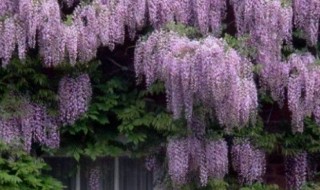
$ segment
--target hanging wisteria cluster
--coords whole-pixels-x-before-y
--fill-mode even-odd
[[[289,58],[288,63],[290,67],[290,74],[288,82],[288,102],[289,108],[292,114],[292,132],[303,132],[304,126],[304,118],[313,114],[315,117],[317,122],[319,122],[320,115],[319,114],[319,103],[320,98],[319,89],[319,77],[320,71],[318,67],[315,63],[315,57],[309,53],[304,54],[292,54]]]
[[[266,160],[265,153],[261,150],[258,149],[253,146],[251,142],[247,139],[235,139],[231,151],[231,160],[233,169],[237,172],[238,176],[239,182],[243,184],[251,184],[255,182],[262,182],[266,169]]]
[[[43,106],[27,102],[19,107],[24,110],[24,113],[19,115],[0,119],[0,138],[3,142],[8,143],[15,144],[21,140],[25,150],[29,152],[31,148],[33,142],[45,145],[51,148],[55,148],[59,147],[60,141],[60,137],[58,125],[55,118],[49,116],[45,107]]]
[[[272,98],[278,102],[282,107],[285,97],[285,89],[287,69],[286,65],[283,64],[281,60],[281,52],[283,41],[290,43],[292,32],[292,24],[293,14],[292,7],[281,0],[261,0],[253,1],[247,0],[241,1],[233,0],[231,2],[234,8],[237,31],[239,36],[249,34],[250,36],[251,45],[256,49],[255,61],[263,66],[260,76],[260,80],[263,87],[271,91]]]
[[[61,124],[65,125],[74,123],[78,119],[87,111],[92,94],[91,83],[88,74],[82,74],[75,78],[67,77],[63,77],[60,82],[58,96],[59,94],[59,113],[58,117],[49,115],[45,106],[29,102],[29,101],[24,98],[20,98],[22,103],[19,103],[18,108],[7,108],[4,106],[0,107],[3,112],[0,117],[0,138],[3,142],[13,144],[20,144],[17,142],[22,142],[26,151],[30,151],[33,143],[39,143],[40,145],[44,145],[51,148],[58,148],[60,143],[60,136],[59,131]],[[9,97],[13,99],[13,96]]]
[[[224,140],[216,140],[214,141],[210,140],[212,141],[207,141],[205,145],[205,163],[201,162],[200,169],[200,181],[204,186],[207,182],[208,178],[218,179],[222,180],[226,174],[227,174],[229,169],[228,156],[228,149],[227,142]]]
[[[319,31],[320,11],[320,1],[316,0],[293,0],[294,21],[295,27],[299,28],[300,29],[304,32],[304,36],[307,40],[307,41],[310,46],[314,46],[317,44],[319,35]]]
[[[189,158],[188,143],[186,139],[170,139],[168,143],[167,148],[168,168],[168,172],[173,182],[177,184],[185,184],[187,181],[187,176],[189,169]]]
[[[17,46],[20,59],[24,59],[28,48],[35,48],[36,42],[39,44],[40,52],[46,67],[55,66],[67,59],[72,65],[77,61],[86,62],[92,59],[96,56],[96,51],[99,46],[107,46],[112,50],[115,44],[122,44],[125,38],[126,28],[131,39],[134,38],[137,30],[141,30],[146,24],[148,20],[155,28],[159,28],[170,22],[175,21],[196,26],[204,33],[221,30],[221,23],[225,14],[226,6],[226,1],[192,0],[177,1],[173,0],[160,1],[156,0],[134,0],[130,1],[122,0],[95,0],[88,4],[81,4],[75,8],[75,10],[67,21],[63,22],[59,5],[57,0],[42,0],[38,1],[28,0],[21,0],[11,1],[5,0],[0,2],[0,17],[4,18],[0,23],[0,47],[5,50],[0,53],[0,57],[4,66],[8,64]],[[68,7],[74,6],[75,0],[65,0],[62,4]]]
[[[200,179],[201,185],[205,186],[208,182],[208,178],[219,179],[223,179],[228,172],[228,150],[227,143],[223,140],[209,140],[202,141],[193,136],[190,136],[186,138],[174,139],[170,139],[167,146],[168,168],[170,177],[175,184],[180,185],[187,183],[190,179],[188,179],[190,172],[199,172],[198,174]]]
[[[19,58],[24,59],[28,48],[34,48],[37,41],[46,66],[54,66],[67,59],[72,65],[77,61],[85,62],[95,57],[98,46],[107,46],[112,50],[115,44],[120,44],[124,42],[126,30],[132,40],[135,36],[136,32],[148,24],[158,29],[168,23],[173,21],[197,27],[204,34],[211,32],[218,35],[222,29],[222,20],[226,17],[227,0],[185,0],[181,1],[171,0],[95,0],[90,3],[86,4],[73,0],[64,0],[62,6],[72,7],[77,6],[72,15],[68,15],[69,21],[63,22],[58,0],[41,0],[37,1],[29,0],[2,0],[0,4],[0,36],[1,42],[0,46],[4,51],[0,53],[3,65],[7,65],[17,46]],[[277,69],[273,63],[279,63],[280,50],[283,40],[290,42],[294,19],[294,26],[303,30],[308,41],[311,45],[315,45],[319,33],[318,28],[320,17],[320,3],[316,0],[295,0],[291,1],[275,0],[264,0],[252,1],[248,0],[238,1],[232,0],[231,4],[234,10],[238,35],[249,33],[253,44],[258,50],[257,61],[265,65],[263,78]],[[270,81],[268,87],[275,90],[274,97],[281,100],[283,94],[275,85],[276,81]]]
[[[97,165],[96,167],[90,169],[89,172],[89,177],[88,182],[89,190],[100,190],[101,188],[100,182],[101,178],[101,167],[100,169]]]
[[[300,190],[302,186],[306,181],[307,177],[307,154],[306,152],[302,152],[292,156],[287,156],[285,159],[285,166],[286,180],[287,188],[289,189],[296,190]]]
[[[224,41],[210,36],[202,40],[192,40],[172,32],[167,32],[160,30],[151,34],[147,40],[139,42],[135,50],[135,56],[134,65],[137,76],[145,75],[147,86],[159,79],[165,82],[168,109],[173,112],[174,118],[180,118],[184,113],[186,120],[191,121],[193,110],[193,105],[197,103],[203,103],[209,108],[213,109],[220,124],[228,128],[237,127],[245,125],[252,119],[254,120],[257,106],[257,93],[252,74],[252,65],[249,61],[242,57],[234,50],[228,47]]]
[[[71,77],[63,77],[59,84],[58,97],[59,95],[59,114],[60,114],[59,118],[60,122],[64,125],[71,125],[85,113],[88,109],[92,94],[92,89],[90,79],[88,74],[82,74],[75,78]]]

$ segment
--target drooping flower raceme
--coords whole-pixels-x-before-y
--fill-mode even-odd
[[[233,0],[231,1],[235,14],[235,19],[237,28],[238,36],[249,34],[251,43],[251,45],[256,49],[255,62],[262,65],[262,70],[260,74],[260,80],[263,88],[271,91],[272,98],[279,103],[280,107],[284,104],[285,94],[285,88],[287,84],[288,72],[288,68],[281,60],[281,50],[283,42],[291,43],[292,33],[292,24],[293,14],[292,7],[280,0],[256,0],[258,1],[245,0],[241,1]]]
[[[19,107],[23,110],[22,114],[10,116],[9,118],[0,118],[0,138],[3,142],[8,143],[16,143],[21,142],[25,151],[29,152],[31,149],[32,143],[38,143],[47,146],[51,148],[58,148],[60,143],[60,139],[59,128],[54,117],[48,115],[46,107],[32,103],[26,102]]]
[[[95,168],[91,168],[89,172],[89,178],[88,182],[89,190],[100,190],[101,188],[100,182],[101,178],[101,171],[99,167],[93,167]]]
[[[63,77],[59,84],[59,105],[60,121],[64,124],[73,124],[81,115],[87,111],[92,94],[92,89],[90,79],[87,74],[82,74],[75,78],[69,77]]]
[[[221,139],[220,140],[208,141],[206,142],[205,149],[205,166],[208,177],[215,179],[223,179],[224,177],[228,172],[229,167],[228,169],[229,164],[228,159],[228,147],[226,141],[225,141]],[[200,175],[201,182],[206,181],[206,180],[201,178],[202,176]],[[201,169],[200,167],[200,171],[201,173]]]
[[[40,54],[44,60],[44,65],[48,67],[56,66],[64,60],[65,50],[65,38],[62,24],[61,20],[60,9],[58,2],[54,0],[46,0],[42,2],[40,10],[40,15],[41,19],[39,27],[39,36],[38,40],[40,49],[39,50]]]
[[[285,160],[285,166],[286,180],[287,188],[289,189],[296,190],[300,190],[302,186],[306,181],[307,171],[307,154],[306,152],[302,152],[295,155],[286,157]]]
[[[313,116],[316,122],[320,124],[320,90],[319,92],[320,84],[320,69],[316,62],[316,58],[312,54],[308,53],[301,54],[292,54],[288,59],[287,64],[289,67],[290,74],[289,76],[287,89],[288,107],[291,112],[291,116],[292,132],[303,132],[304,128],[304,118]]]
[[[255,182],[261,182],[265,173],[266,161],[265,154],[263,151],[258,149],[254,147],[248,139],[235,139],[231,151],[231,156],[233,169],[237,172],[238,176],[239,182],[243,184],[251,184]]]
[[[306,38],[309,45],[314,46],[317,44],[318,40],[319,32],[320,12],[320,1],[316,0],[293,0],[293,4],[294,22],[295,26],[300,29],[304,32],[304,37]]]
[[[154,171],[158,166],[159,168],[158,163],[157,159],[155,155],[151,155],[145,158],[145,166],[148,171]]]
[[[228,172],[228,149],[227,144],[223,139],[217,140],[200,140],[192,135],[185,138],[175,139],[170,139],[167,146],[167,156],[168,160],[169,174],[172,180],[175,184],[180,185],[187,183],[189,180],[188,175],[192,172],[199,176],[201,185],[206,186],[209,178],[216,179],[222,179]]]
[[[0,39],[6,39],[6,43],[0,44],[0,47],[4,49],[4,53],[0,53],[0,58],[3,62],[3,66],[7,65],[15,51],[14,51],[17,44],[20,59],[25,59],[25,55],[29,48],[35,48],[37,43],[45,66],[49,67],[56,66],[67,58],[73,66],[76,60],[82,62],[88,62],[96,56],[97,50],[101,45],[106,46],[113,50],[116,44],[123,44],[127,31],[131,39],[135,38],[137,30],[141,30],[147,23],[151,23],[154,28],[160,28],[171,22],[177,22],[198,27],[203,34],[208,34],[209,31],[215,34],[219,34],[222,27],[222,20],[226,14],[226,0],[220,0],[215,1],[205,0],[183,0],[179,1],[171,0],[133,0],[129,1],[125,0],[95,0],[87,4],[80,4],[76,6],[74,12],[67,16],[73,18],[68,20],[70,27],[66,27],[61,14],[61,8],[57,0],[41,0],[37,1],[29,0],[4,0],[0,2],[0,17],[6,18],[0,21]],[[69,7],[75,5],[76,0],[63,0],[60,5]]]
[[[170,139],[168,143],[167,148],[168,168],[168,172],[172,180],[175,184],[180,185],[184,184],[187,182],[187,178],[189,163],[188,148],[186,139]]]
[[[292,122],[292,132],[303,132],[304,125],[303,121],[306,116],[311,116],[314,107],[314,103],[320,100],[319,97],[315,96],[316,85],[315,83],[318,76],[316,70],[315,61],[315,57],[309,53],[300,55],[298,54],[293,54],[289,57],[288,62],[290,66],[290,73],[288,87],[288,102],[289,108],[292,114],[291,116]]]
[[[252,74],[252,66],[250,62],[241,56],[234,50],[228,47],[224,41],[210,36],[201,40],[191,40],[172,32],[156,31],[145,41],[140,40],[135,50],[135,70],[138,77],[145,75],[147,86],[148,86],[158,79],[165,82],[168,109],[173,112],[174,118],[179,118],[184,114],[186,119],[190,122],[193,114],[193,104],[196,102],[201,102],[208,108],[213,109],[220,124],[229,128],[246,125],[249,121],[255,117],[257,105],[257,94],[255,85]]]

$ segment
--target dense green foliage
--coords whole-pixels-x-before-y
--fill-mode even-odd
[[[1,167],[0,176],[0,189],[3,190],[59,190],[63,189],[62,184],[55,179],[51,177],[44,175],[43,172],[48,169],[46,164],[43,160],[33,157],[19,148],[19,146],[10,146],[0,143],[0,169]]]

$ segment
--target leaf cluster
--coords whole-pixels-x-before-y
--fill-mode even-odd
[[[42,159],[35,158],[15,146],[10,146],[0,143],[0,189],[5,190],[58,190],[62,190],[63,188],[62,184],[54,178],[44,175],[42,172],[49,169]]]
[[[93,98],[88,111],[83,117],[72,126],[67,126],[63,128],[63,135],[66,136],[63,144],[65,148],[61,151],[70,155],[79,160],[81,156],[89,156],[93,159],[99,156],[117,156],[129,153],[137,155],[146,153],[146,150],[153,146],[155,146],[164,141],[166,136],[178,130],[174,121],[163,105],[159,104],[154,98],[158,96],[161,97],[165,87],[160,83],[156,83],[146,90],[140,90],[136,88],[133,82],[121,77],[115,77],[103,82],[99,81],[94,87],[95,96]]]

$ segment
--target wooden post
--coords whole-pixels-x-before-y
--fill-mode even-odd
[[[81,190],[81,183],[80,176],[81,178],[80,173],[80,165],[77,166],[76,182],[76,188],[74,189],[79,190]]]
[[[115,164],[114,165],[114,190],[120,190],[119,177],[120,179],[119,170],[119,159],[117,156],[114,160]]]

